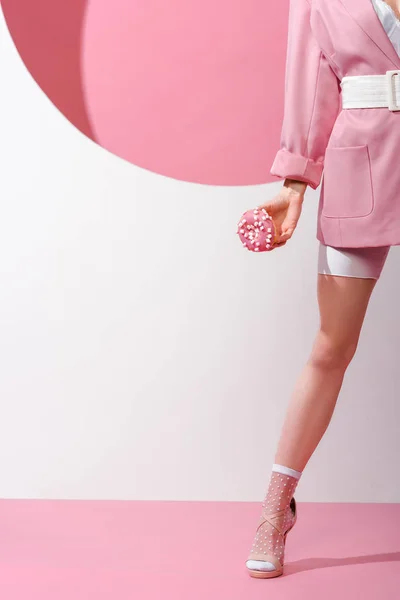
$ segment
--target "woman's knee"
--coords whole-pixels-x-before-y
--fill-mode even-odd
[[[344,369],[348,366],[355,354],[357,348],[358,340],[353,337],[349,336],[342,338],[320,331],[317,336],[311,353],[310,360],[315,366],[327,369]]]

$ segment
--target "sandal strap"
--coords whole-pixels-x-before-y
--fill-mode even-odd
[[[281,526],[285,513],[285,510],[281,510],[276,512],[268,514],[269,515],[263,514],[261,515],[260,522],[257,528],[257,530],[265,523],[267,522],[276,530],[282,535],[284,535],[284,532]]]

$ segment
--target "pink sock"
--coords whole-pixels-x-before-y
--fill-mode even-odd
[[[284,534],[294,525],[295,519],[291,504],[294,493],[301,475],[301,471],[296,471],[282,465],[273,464],[268,490],[262,505],[262,512],[250,554],[246,565],[251,569],[273,571],[276,567],[276,558],[283,567],[284,555]],[[270,554],[271,561],[267,560]]]

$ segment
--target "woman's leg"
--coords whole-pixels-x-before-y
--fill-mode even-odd
[[[355,353],[370,297],[384,266],[390,247],[339,249],[327,246],[321,243],[319,247],[317,292],[320,317],[320,326],[316,336],[310,356],[296,383],[286,414],[274,462],[302,472],[330,423],[346,370]]]
[[[320,324],[310,356],[297,381],[287,411],[280,437],[267,493],[262,506],[262,514],[251,551],[246,565],[251,575],[273,577],[281,573],[284,557],[285,533],[295,524],[296,514],[291,501],[301,474],[327,428],[332,416],[347,368],[355,353],[370,297],[385,263],[390,247],[355,249],[335,249],[321,244],[319,249],[317,291],[320,316]]]
[[[327,428],[332,416],[342,384],[345,372],[355,353],[370,296],[376,283],[376,279],[325,275],[319,273],[317,286],[320,315],[320,327],[315,339],[310,356],[296,383],[286,414],[274,462],[302,472]]]

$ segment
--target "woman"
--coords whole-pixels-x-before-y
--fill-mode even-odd
[[[246,565],[250,575],[256,577],[275,577],[282,574],[286,535],[296,522],[295,490],[303,471],[329,424],[347,368],[355,353],[370,296],[381,273],[391,245],[400,245],[400,0],[290,0],[289,25],[285,82],[285,107],[280,146],[270,172],[286,180],[278,196],[263,205],[276,221],[280,234],[277,245],[284,245],[292,236],[300,216],[305,189],[309,185],[315,190],[322,180],[318,214],[317,237],[319,241],[317,294],[320,313],[320,326],[309,358],[297,382],[286,414],[258,527]]]

